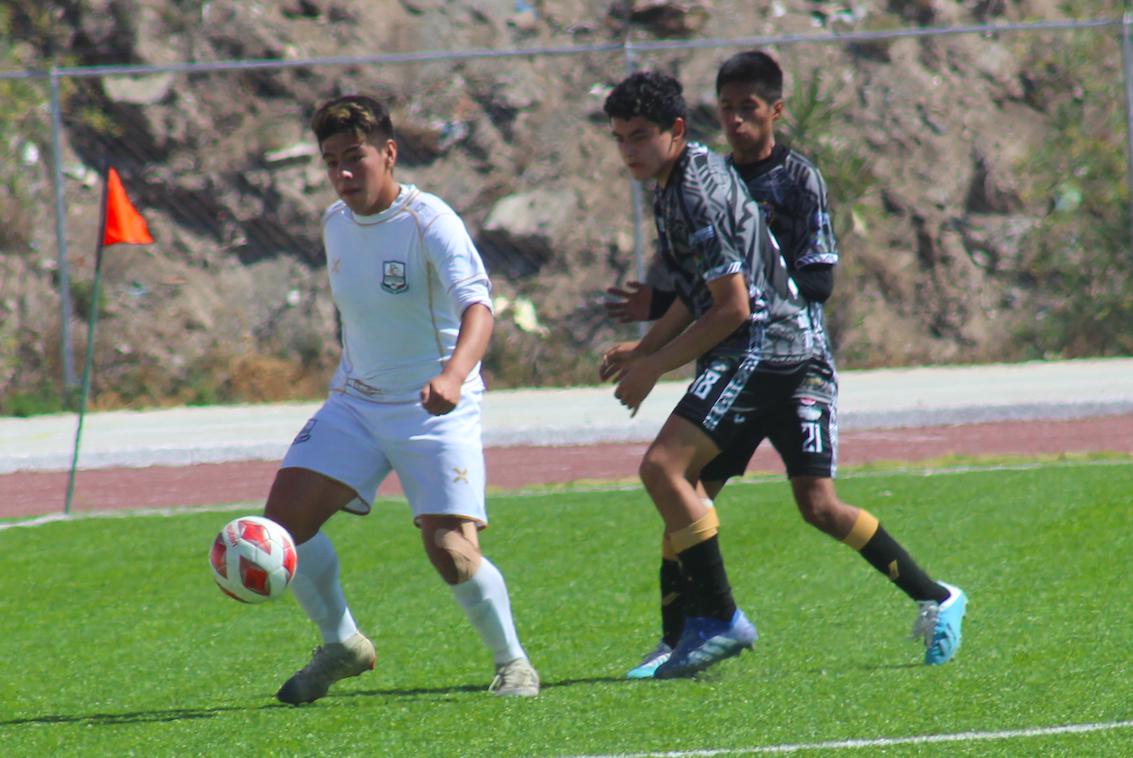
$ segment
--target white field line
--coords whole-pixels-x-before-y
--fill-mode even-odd
[[[126,519],[148,517],[166,517],[195,512],[221,512],[244,511],[259,513],[263,505],[262,501],[245,501],[213,505],[183,506],[164,508],[145,508],[99,511],[91,511],[68,514],[59,513],[40,516],[18,521],[0,522],[0,532],[12,528],[41,526],[45,524],[63,521],[80,521],[96,519]]]
[[[1040,727],[1013,730],[960,732],[956,733],[868,739],[854,739],[809,743],[786,744],[720,749],[605,754],[570,756],[566,758],[708,758],[727,755],[780,754],[821,750],[841,750],[912,745],[998,741],[1025,738],[1110,731],[1133,728],[1133,720]]]
[[[18,527],[33,527],[56,522],[111,518],[168,517],[186,513],[209,512],[259,511],[263,501],[243,501],[223,504],[93,511],[66,514],[56,513],[0,523],[0,531]],[[1118,465],[1129,465],[1131,461],[1127,458],[1076,460],[995,465],[965,465],[952,467],[928,468],[912,467],[851,472],[839,475],[838,480],[865,479],[894,476],[943,476],[985,472],[989,473],[1034,470],[1046,468],[1067,468]],[[596,482],[576,485],[568,483],[559,485],[552,484],[531,488],[489,493],[489,498],[517,497],[522,498],[568,493],[590,493],[635,491],[641,489],[640,483],[608,483]],[[738,479],[727,486],[733,487],[738,485],[751,486],[784,483],[783,475],[768,475]]]

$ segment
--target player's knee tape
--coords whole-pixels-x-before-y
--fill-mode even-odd
[[[452,561],[455,571],[455,584],[459,584],[473,577],[479,569],[482,559],[481,553],[477,546],[459,530],[440,528],[434,534],[434,542],[436,546],[448,554]]]
[[[717,514],[714,508],[710,508],[703,516],[691,524],[668,535],[673,551],[678,554],[717,535],[719,530],[719,522]]]
[[[876,533],[879,525],[878,519],[864,509],[860,509],[853,525],[849,533],[842,541],[855,551],[860,551]]]
[[[671,537],[668,533],[664,533],[662,539],[661,548],[661,552],[663,560],[674,561],[678,560],[677,551],[673,546]],[[712,498],[703,497],[702,501],[704,505],[711,509],[715,508]],[[718,520],[715,525],[718,532]],[[705,539],[712,536],[710,533]]]

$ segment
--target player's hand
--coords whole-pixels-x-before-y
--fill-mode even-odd
[[[434,378],[421,389],[420,396],[422,407],[432,415],[445,415],[454,409],[460,400],[462,383],[442,373]]]
[[[612,299],[603,302],[608,316],[622,323],[628,323],[648,320],[652,295],[652,287],[637,281],[630,281],[625,284],[626,288],[610,287],[605,291]]]
[[[599,376],[602,381],[619,379],[625,364],[636,356],[637,341],[617,343],[605,352],[599,367]]]
[[[662,372],[657,371],[648,358],[634,358],[623,366],[615,392],[615,397],[620,403],[631,411],[631,418],[635,416],[641,404],[651,391],[660,377]]]

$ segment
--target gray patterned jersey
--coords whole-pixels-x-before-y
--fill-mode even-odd
[[[839,260],[839,252],[832,228],[825,182],[817,167],[805,157],[778,143],[766,159],[750,164],[735,164],[730,155],[727,159],[743,180],[753,198],[760,206],[793,276],[798,276],[808,269],[835,266]],[[813,301],[810,306],[826,359],[833,360],[825,329],[822,305]]]
[[[652,201],[659,242],[658,253],[678,295],[696,319],[702,317],[713,304],[707,282],[736,272],[745,274],[752,314],[746,322],[701,358],[701,363],[715,356],[743,356],[745,362],[760,366],[779,366],[800,363],[814,354],[817,343],[810,312],[787,271],[786,264],[768,230],[760,207],[752,200],[740,178],[722,157],[697,143],[689,143],[673,168],[665,187],[657,186]]]

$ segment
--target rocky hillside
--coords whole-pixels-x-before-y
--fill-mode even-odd
[[[621,43],[761,37],[1081,17],[1120,18],[1119,0],[779,0],[767,4],[732,0],[531,0],[306,0],[182,3],[159,0],[70,0],[50,5],[18,0],[7,5],[4,69],[46,68],[54,53],[60,65],[159,64],[390,55],[418,51],[481,51],[476,57],[65,79],[63,85],[67,219],[76,363],[81,366],[91,294],[100,164],[113,162],[158,239],[152,247],[108,250],[95,344],[95,406],[315,398],[336,361],[335,318],[323,272],[318,216],[331,197],[305,123],[317,102],[342,92],[368,91],[390,99],[401,145],[400,177],[439,194],[462,213],[489,263],[501,307],[497,336],[485,368],[494,386],[593,382],[593,351],[636,332],[603,320],[601,290],[635,274],[632,197],[599,109],[605,93],[627,70]],[[1119,27],[1079,32],[967,34],[870,42],[770,46],[788,72],[788,119],[781,136],[818,160],[830,186],[844,261],[829,316],[843,367],[965,362],[1133,352],[1133,316]],[[48,89],[40,82],[0,82],[10,107],[0,119],[1,177],[10,192],[0,199],[0,411],[20,411],[57,397],[60,362]],[[739,47],[660,48],[636,52],[635,65],[664,68],[684,80],[699,138],[718,144],[712,106],[714,68]],[[492,51],[554,46],[556,55],[497,56]]]

